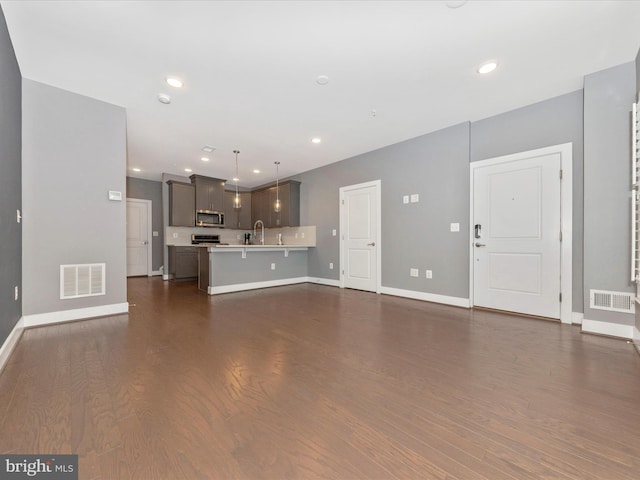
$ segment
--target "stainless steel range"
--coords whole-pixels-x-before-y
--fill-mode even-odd
[[[220,240],[219,235],[197,234],[191,234],[191,243],[194,245],[213,245],[220,244]]]

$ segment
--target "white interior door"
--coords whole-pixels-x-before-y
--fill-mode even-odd
[[[127,199],[126,223],[127,237],[127,276],[132,276],[151,275],[150,268],[151,264],[150,225],[150,218],[151,202],[147,200]]]
[[[561,154],[549,153],[473,169],[473,297],[474,305],[560,319],[561,265]]]
[[[341,204],[341,212],[342,246],[341,251],[342,287],[351,288],[375,292],[379,292],[380,238],[379,234],[380,190],[380,182],[374,182],[340,188]]]

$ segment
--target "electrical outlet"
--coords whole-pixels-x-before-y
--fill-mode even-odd
[[[329,266],[330,270],[333,270],[334,266],[335,265],[331,262],[330,261]]]
[[[295,237],[297,240],[298,236],[298,233],[295,233]]]
[[[403,204],[409,204],[409,197],[408,195],[404,195],[403,198]]]
[[[276,265],[275,263],[271,263],[271,270],[275,270],[276,269]]]
[[[174,240],[176,238],[178,238],[178,233],[175,233],[174,231],[173,236]]]
[[[458,223],[451,223],[450,226],[450,232],[459,232],[460,230],[460,224]]]
[[[412,194],[410,198],[411,203],[418,203],[419,201],[419,194]]]
[[[301,232],[301,238],[304,239],[305,237],[305,233],[303,232]]]
[[[157,237],[159,236],[159,232],[157,231],[153,231],[152,234],[153,237]]]
[[[410,276],[413,277],[418,277],[419,275],[419,270],[416,268],[411,268],[410,271]]]
[[[332,236],[336,236],[337,232],[336,229],[333,229],[332,232]]]
[[[16,302],[19,298],[19,288],[20,287],[16,286],[14,288],[14,299]]]
[[[432,270],[426,270],[426,278],[428,279],[432,279],[433,277]]]

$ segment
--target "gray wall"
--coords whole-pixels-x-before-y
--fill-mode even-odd
[[[581,90],[471,123],[471,148],[470,157],[472,162],[564,143],[572,142],[573,158],[573,230],[572,261],[573,265],[572,312],[583,312],[583,149],[583,91]]]
[[[585,318],[633,326],[634,319],[633,315],[589,309],[589,289],[599,289],[626,292],[635,292],[630,280],[630,199],[631,177],[630,168],[631,150],[630,113],[636,90],[635,67],[633,61],[619,66],[586,76],[584,85],[584,272]]]
[[[22,267],[21,263],[22,251],[22,238],[21,225],[16,222],[16,210],[21,208],[21,75],[7,29],[3,13],[0,7],[0,247],[0,346],[2,345],[22,315],[21,300],[16,301],[13,294],[15,286],[22,287]]]
[[[312,277],[339,279],[339,269],[329,270],[329,262],[339,265],[339,236],[331,236],[332,229],[339,230],[339,187],[381,179],[382,223],[382,271],[381,286],[465,298],[469,296],[468,262],[469,186],[469,123],[464,123],[304,173],[295,178],[301,181],[301,225],[316,225],[317,247],[308,252],[308,274]],[[402,204],[402,196],[416,193],[420,195],[419,203]],[[448,227],[451,222],[460,222],[460,233],[451,233]],[[419,268],[422,274],[417,279],[409,276],[409,268]],[[433,279],[426,279],[424,273],[427,268],[433,270]]]
[[[126,303],[126,201],[108,201],[108,190],[121,191],[124,199],[126,168],[126,120],[123,108],[29,80],[23,79],[23,208],[24,212],[23,233],[23,315],[28,315],[122,303]],[[64,264],[80,264],[106,262],[106,295],[64,300],[59,299],[59,265]]]
[[[158,236],[151,239],[152,245],[152,271],[158,271],[163,264],[163,256],[164,234],[162,211],[162,182],[128,177],[126,177],[126,184],[127,198],[131,198],[149,200],[152,202],[152,231],[158,232]]]

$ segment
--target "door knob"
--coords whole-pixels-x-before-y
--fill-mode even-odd
[[[372,243],[368,243],[367,246],[375,246],[375,242],[370,242]]]
[[[483,243],[476,242],[475,245],[477,247],[483,247],[487,245],[485,244],[481,244]]]

